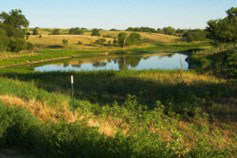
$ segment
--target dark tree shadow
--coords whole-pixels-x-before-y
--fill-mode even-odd
[[[87,100],[93,103],[97,103],[102,106],[106,104],[112,105],[115,101],[122,104],[126,101],[128,95],[136,96],[139,103],[148,107],[146,108],[152,109],[156,106],[156,102],[159,101],[165,105],[167,110],[174,110],[174,111],[182,114],[186,112],[192,112],[195,107],[201,107],[210,113],[215,113],[218,117],[227,118],[230,116],[236,120],[237,112],[237,90],[236,85],[224,84],[220,84],[202,83],[189,85],[184,83],[176,84],[161,83],[150,80],[145,80],[133,77],[128,77],[120,76],[113,71],[101,71],[100,73],[96,72],[80,72],[82,73],[67,72],[34,73],[7,73],[1,74],[6,77],[26,81],[34,81],[39,89],[41,88],[49,92],[58,92],[66,95],[70,95],[70,75],[74,74],[75,82],[75,95],[76,99]]]

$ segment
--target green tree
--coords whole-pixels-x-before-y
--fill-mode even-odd
[[[53,35],[60,35],[60,29],[55,29],[50,33]]]
[[[99,29],[93,29],[92,32],[91,36],[101,36],[100,31]]]
[[[175,35],[176,31],[173,27],[169,26],[164,28],[163,29],[164,34],[171,35]]]
[[[126,46],[137,45],[141,44],[142,43],[141,36],[139,33],[131,33],[128,37],[126,41]]]
[[[37,27],[33,29],[32,32],[33,35],[39,35],[38,29],[40,28]]]
[[[226,11],[227,15],[227,17],[223,19],[212,20],[208,21],[208,25],[206,29],[208,38],[211,39],[213,44],[218,45],[225,43],[236,43],[237,41],[237,8],[232,8]]]
[[[118,34],[118,43],[120,47],[125,47],[126,44],[127,34],[128,33],[122,32]]]
[[[196,41],[202,41],[207,40],[206,37],[206,31],[204,30],[198,29],[194,29],[196,30],[187,30],[182,36],[183,39],[189,42]]]
[[[84,29],[82,29],[77,27],[75,28],[71,28],[68,33],[74,35],[80,35],[84,34]]]
[[[106,39],[105,38],[101,38],[97,40],[94,42],[94,44],[103,45],[106,43]]]
[[[9,46],[9,42],[10,42],[8,37],[7,34],[4,29],[0,28],[0,51],[6,51],[7,50]]]
[[[16,9],[9,12],[10,13],[2,12],[0,15],[0,28],[4,30],[9,39],[8,50],[15,52],[21,51],[21,50],[25,49],[26,43],[26,38],[25,40],[26,33],[26,29],[29,25],[29,22],[24,15],[23,15],[21,10]]]

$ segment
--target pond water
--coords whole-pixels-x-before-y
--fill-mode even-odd
[[[45,72],[58,71],[87,71],[110,70],[175,70],[180,69],[187,70],[189,69],[189,65],[187,61],[186,62],[187,55],[182,54],[178,53],[172,54],[164,54],[158,53],[160,54],[155,54],[121,55],[117,55],[97,57],[83,58],[74,58],[70,60],[60,61],[53,63],[41,65],[34,68],[35,71]]]

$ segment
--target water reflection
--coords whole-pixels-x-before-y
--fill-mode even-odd
[[[162,54],[158,53],[160,54],[156,54],[124,55],[110,56],[100,57],[82,58],[74,59],[62,62],[57,62],[53,64],[47,64],[40,66],[34,68],[36,69],[34,70],[43,72],[52,71],[80,71],[85,70],[83,71],[96,70],[131,70],[129,69],[138,70],[158,69],[167,70],[182,69],[187,70],[189,65],[186,61],[187,56],[182,54],[177,53],[175,54]]]

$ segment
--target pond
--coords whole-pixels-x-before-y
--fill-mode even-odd
[[[186,59],[188,56],[183,54],[177,53],[169,54],[160,53],[156,54],[148,54],[126,55],[113,55],[96,57],[84,58],[75,58],[68,60],[62,61],[58,61],[54,63],[46,64],[39,66],[35,67],[34,70],[37,71],[43,72],[60,71],[87,71],[110,70],[176,70],[178,69],[187,70],[189,69],[189,65]]]

